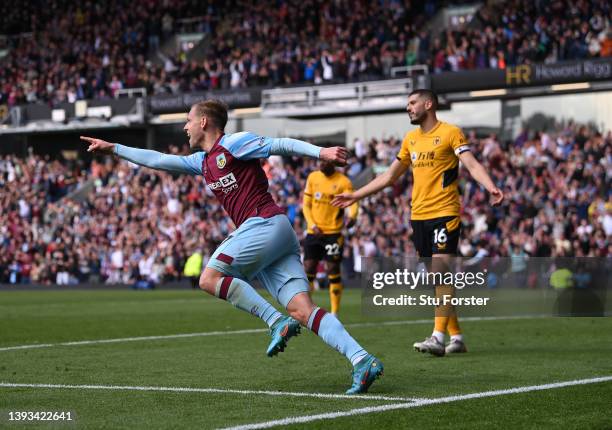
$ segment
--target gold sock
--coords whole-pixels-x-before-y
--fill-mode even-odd
[[[453,336],[461,334],[461,329],[459,325],[458,320],[456,313],[453,313],[453,314],[449,316],[448,321],[447,329],[450,336]]]
[[[341,280],[341,274],[329,275],[330,287],[330,293],[331,313],[338,314],[340,307],[340,303],[343,291],[343,286]]]
[[[435,320],[434,329],[436,331],[438,331],[442,333],[445,333],[447,328],[449,318],[447,317],[435,317],[434,320]]]
[[[441,304],[435,307],[435,320],[434,330],[442,333],[446,333],[449,322],[449,318],[453,312],[452,305],[447,305]],[[435,292],[436,296],[440,301],[440,303],[443,303],[442,298],[444,296],[453,295],[453,286],[442,285],[435,287]]]

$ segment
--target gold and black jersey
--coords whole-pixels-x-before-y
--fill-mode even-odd
[[[331,201],[335,195],[345,192],[353,192],[353,187],[351,182],[344,174],[337,172],[328,177],[320,171],[314,171],[308,176],[305,190],[303,204],[303,212],[307,222],[307,233],[313,233],[313,226],[317,226],[321,230],[323,234],[333,234],[340,233],[342,229],[344,220],[344,210],[340,208],[332,206]],[[349,207],[349,217],[356,218],[358,209],[358,205],[355,203]]]
[[[462,152],[470,150],[466,139],[459,127],[440,121],[428,133],[424,133],[418,128],[407,133],[404,138],[397,158],[406,165],[411,165],[413,174],[412,208],[411,215],[411,220],[424,220],[460,214],[460,201],[457,181],[458,177],[459,161],[458,157]]]

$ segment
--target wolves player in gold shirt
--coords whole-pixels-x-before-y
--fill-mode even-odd
[[[421,89],[413,91],[409,96],[407,110],[412,124],[420,126],[405,135],[399,154],[388,170],[360,189],[351,193],[343,193],[335,197],[331,204],[346,207],[391,185],[412,166],[413,180],[411,222],[415,247],[420,257],[432,257],[433,271],[443,271],[448,267],[452,256],[456,255],[460,231],[460,202],[457,183],[460,160],[472,176],[491,194],[491,204],[498,205],[503,199],[503,193],[497,188],[484,168],[475,158],[462,132],[458,127],[438,120],[436,114],[438,100],[434,91]],[[442,356],[446,353],[463,352],[467,351],[454,308],[450,306],[436,308],[435,324],[432,336],[414,344],[416,350]],[[436,296],[452,294],[452,286],[437,286]],[[445,348],[444,339],[447,330],[452,338]]]
[[[344,223],[344,210],[331,205],[331,201],[335,194],[353,191],[352,183],[345,175],[337,171],[333,163],[320,161],[320,170],[312,172],[307,179],[303,202],[303,211],[307,224],[307,235],[304,242],[304,264],[311,290],[313,290],[314,281],[318,264],[322,259],[326,261],[326,268],[330,285],[329,289],[331,306],[331,313],[338,315],[343,288],[341,277],[340,264],[342,259],[344,239],[342,235],[342,230]],[[351,227],[355,222],[358,210],[358,203],[350,205],[347,227]]]

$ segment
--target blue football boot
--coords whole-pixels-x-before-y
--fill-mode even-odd
[[[287,316],[283,316],[276,321],[272,326],[270,330],[270,334],[272,338],[267,350],[267,355],[270,357],[276,356],[279,352],[283,352],[290,338],[298,335],[301,330],[300,324],[294,319]]]

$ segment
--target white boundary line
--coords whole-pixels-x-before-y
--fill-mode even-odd
[[[612,376],[605,376],[594,378],[568,381],[541,385],[519,387],[508,389],[490,391],[431,399],[423,399],[410,403],[395,403],[386,405],[352,409],[347,411],[343,411],[304,416],[290,417],[278,420],[228,427],[222,430],[246,430],[265,429],[279,426],[310,422],[314,421],[339,418],[402,409],[407,409],[436,404],[448,403],[465,400],[499,396],[511,394],[553,389],[571,386],[607,382],[612,381]]]
[[[0,352],[5,351],[46,348],[61,346],[76,346],[115,343],[174,339],[181,338],[216,336],[237,335],[269,332],[268,329],[245,329],[241,330],[203,332],[151,336],[90,340],[72,341],[55,343],[29,344],[4,347],[0,347]],[[402,325],[411,325],[432,323],[433,318],[430,319],[387,321],[358,323],[346,324],[345,328],[353,328],[383,326]],[[490,321],[541,318],[543,315],[527,315],[525,316],[475,317],[467,317],[461,318],[461,321]]]
[[[35,388],[58,389],[106,390],[117,391],[147,391],[205,393],[256,395],[263,395],[283,397],[308,397],[326,399],[373,400],[386,401],[413,402],[425,400],[418,398],[394,397],[375,395],[360,395],[360,396],[340,394],[326,393],[291,392],[256,390],[247,390],[208,388],[176,387],[143,386],[89,385],[40,384],[0,382],[0,388]]]

